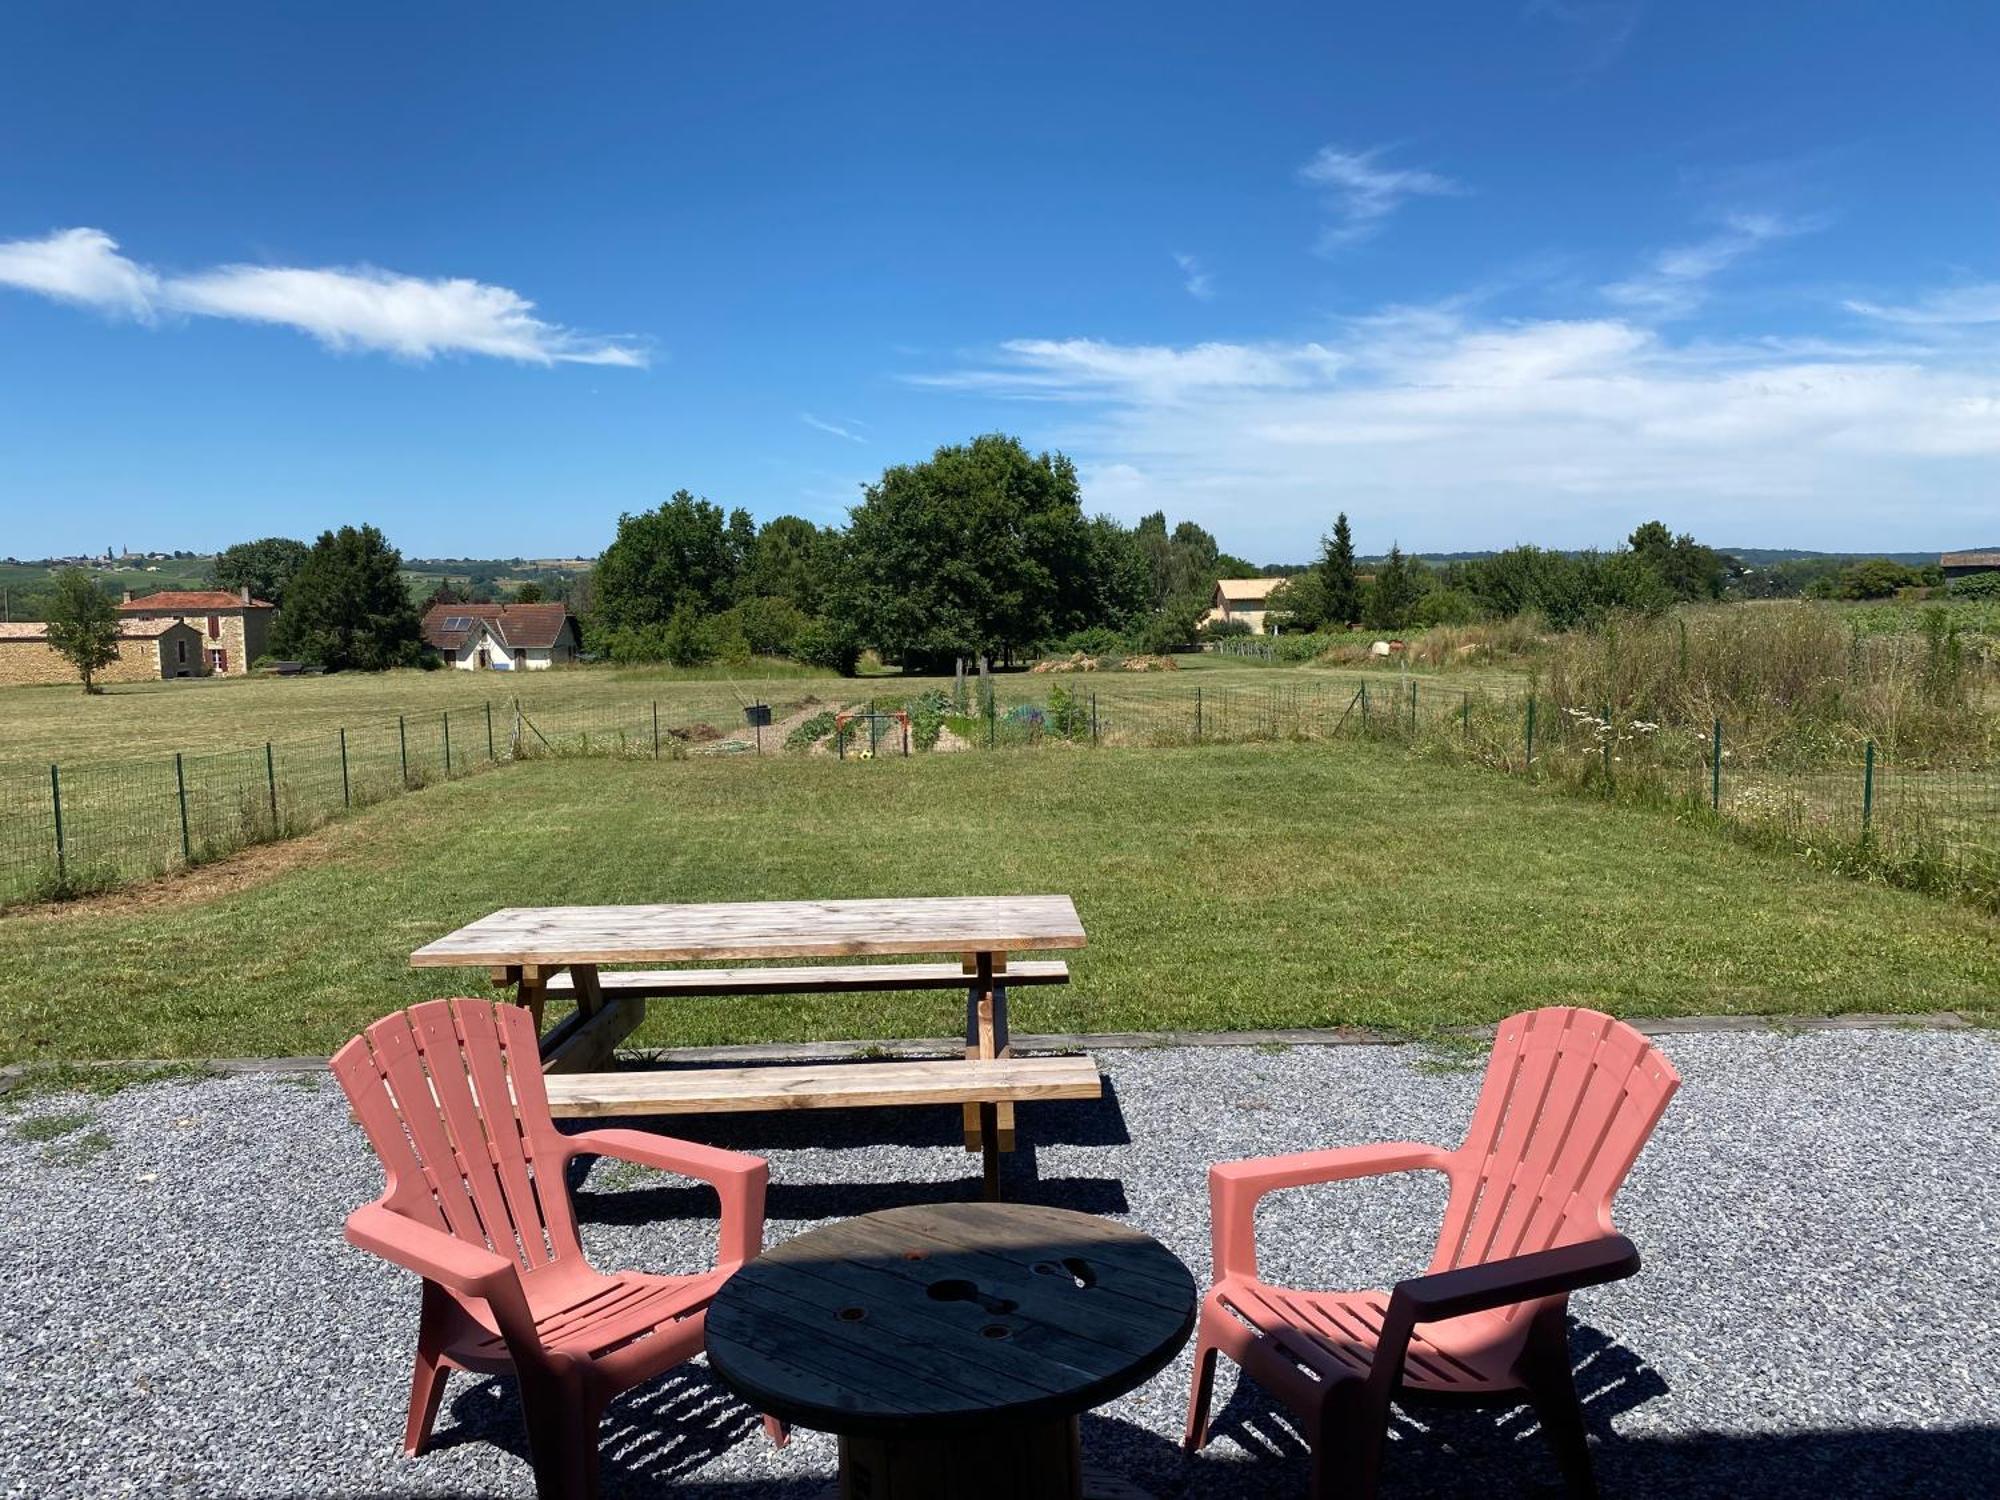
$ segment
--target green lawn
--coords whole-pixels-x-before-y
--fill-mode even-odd
[[[203,894],[229,867],[197,872],[185,898],[115,898],[100,906],[0,915],[0,1060],[325,1053],[378,1013],[452,988],[448,974],[407,970],[410,949],[501,905],[1056,891],[1073,894],[1091,937],[1068,990],[1028,990],[1016,998],[1017,1031],[1363,1025],[1409,1028],[1489,1020],[1537,1003],[1582,1001],[1628,1015],[1993,1008],[2000,974],[2000,924],[1967,908],[1821,874],[1652,814],[1590,804],[1482,772],[1413,762],[1389,747],[1343,744],[924,757],[844,764],[826,759],[538,762],[511,766],[376,807],[300,843],[261,850],[274,872],[239,889]],[[949,995],[707,1000],[658,1005],[636,1041],[653,1044],[948,1034],[957,1022]],[[484,975],[469,972],[456,989],[483,993]]]

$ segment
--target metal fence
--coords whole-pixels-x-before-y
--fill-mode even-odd
[[[1727,724],[1656,726],[1608,711],[1381,675],[1276,675],[1268,686],[1210,688],[1165,675],[1019,675],[968,686],[956,700],[935,689],[911,695],[887,684],[849,709],[908,712],[917,752],[1104,746],[1192,747],[1279,740],[1396,742],[1412,753],[1473,764],[1606,797],[1673,803],[1770,842],[1836,856],[1833,862],[2000,903],[2000,769],[1920,764],[1866,742],[1847,755],[1788,765]],[[681,759],[696,755],[838,753],[831,722],[814,747],[779,728],[718,730],[705,723],[670,723],[656,701],[544,709],[501,703],[408,715],[228,750],[0,773],[0,902],[88,891],[197,864],[251,844],[296,835],[345,811],[515,759],[550,757]],[[846,732],[869,735],[878,719]]]

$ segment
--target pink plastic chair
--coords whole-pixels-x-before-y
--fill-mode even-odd
[[[468,998],[426,1002],[376,1022],[333,1055],[331,1065],[388,1174],[385,1194],[347,1219],[349,1241],[425,1278],[405,1448],[414,1457],[425,1448],[451,1369],[516,1376],[541,1500],[579,1500],[596,1492],[598,1420],[610,1399],[701,1351],[706,1305],[726,1277],[761,1250],[767,1167],[759,1158],[630,1130],[560,1134],[549,1115],[534,1027],[525,1009]],[[713,1270],[694,1275],[600,1274],[586,1261],[578,1239],[564,1168],[573,1157],[612,1156],[706,1181],[721,1197],[719,1261]]]
[[[1573,1496],[1596,1494],[1567,1342],[1567,1293],[1636,1273],[1638,1253],[1611,1225],[1610,1202],[1678,1087],[1679,1077],[1661,1053],[1634,1029],[1596,1011],[1555,1007],[1517,1015],[1500,1024],[1468,1136],[1456,1152],[1416,1143],[1383,1144],[1219,1164],[1209,1172],[1216,1282],[1202,1305],[1185,1445],[1193,1451],[1205,1444],[1216,1356],[1223,1352],[1299,1419],[1313,1451],[1313,1495],[1373,1497],[1377,1490],[1391,1401],[1409,1398],[1505,1405],[1532,1402]],[[1318,1293],[1273,1286],[1258,1278],[1254,1234],[1255,1205],[1269,1191],[1409,1170],[1442,1171],[1451,1185],[1443,1226],[1428,1275],[1399,1283],[1391,1292]]]

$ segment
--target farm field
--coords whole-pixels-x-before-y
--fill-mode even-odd
[[[1017,1031],[1363,1025],[1412,1030],[1489,1020],[1537,1003],[1586,1002],[1625,1014],[1971,1010],[2000,1007],[2000,925],[1972,910],[1814,872],[1803,863],[1743,849],[1667,819],[1579,801],[1476,770],[1419,762],[1380,746],[1276,745],[880,760],[534,761],[428,789],[297,839],[128,893],[0,918],[0,1061],[325,1053],[379,1013],[429,994],[487,991],[483,974],[410,973],[409,950],[500,905],[1059,891],[1073,894],[1092,937],[1068,989],[1027,991],[1016,999]],[[941,1035],[954,1029],[953,1000],[935,995],[699,1000],[655,1006],[637,1045]]]
[[[527,712],[575,713],[599,708],[637,711],[657,699],[664,724],[710,723],[725,731],[742,724],[741,703],[761,700],[781,706],[812,696],[825,701],[900,700],[930,687],[951,687],[950,679],[890,675],[841,678],[831,673],[759,663],[732,677],[713,667],[689,669],[596,666],[517,674],[409,670],[291,678],[223,678],[115,685],[90,698],[74,687],[0,687],[0,772],[45,771],[53,760],[69,765],[254,747],[267,739],[283,740],[394,721],[397,715],[476,714],[484,704],[509,705],[517,695]],[[1192,685],[1265,688],[1281,680],[1321,683],[1381,675],[1262,664],[1188,655],[1177,672],[1060,674],[1001,673],[995,678],[1002,703],[1045,699],[1051,685],[1086,686],[1105,700],[1136,701],[1183,695]],[[1526,679],[1508,671],[1449,673],[1452,688],[1501,688]]]

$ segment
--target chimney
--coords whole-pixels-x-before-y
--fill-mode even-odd
[[[252,602],[251,591],[248,585],[243,585],[240,589],[240,600],[243,605],[247,606]]]
[[[131,590],[127,589],[122,592],[122,598],[121,602],[128,605],[133,602],[133,594]]]

